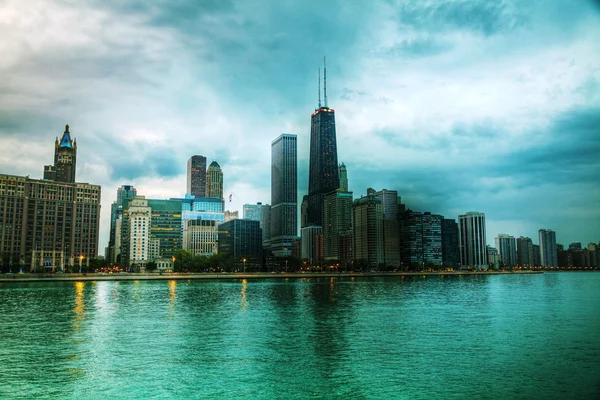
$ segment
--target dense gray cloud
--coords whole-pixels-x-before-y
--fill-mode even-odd
[[[270,202],[270,142],[282,132],[299,134],[299,198],[306,192],[310,118],[317,101],[317,69],[327,54],[329,105],[336,109],[339,160],[347,164],[351,187],[358,198],[368,187],[396,189],[411,208],[452,217],[471,209],[487,213],[489,242],[499,233],[537,237],[538,228],[555,228],[560,243],[600,241],[600,43],[600,10],[593,1],[384,0],[354,3],[333,0],[326,6],[302,2],[179,1],[30,1],[6,0],[0,6],[0,149],[0,172],[41,177],[43,164],[52,162],[53,142],[68,122],[79,144],[78,179],[103,185],[101,247],[107,243],[109,205],[121,184],[134,184],[140,193],[157,199],[184,195],[186,160],[195,153],[217,160],[225,173],[225,191],[234,195],[229,207],[240,210],[243,202]]]

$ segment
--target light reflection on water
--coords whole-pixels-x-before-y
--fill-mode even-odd
[[[600,347],[597,334],[600,330],[600,274],[565,273],[561,274],[451,277],[343,278],[219,281],[131,281],[22,284],[0,285],[0,398],[18,397],[91,398],[105,397],[156,398],[222,397],[271,398],[597,398],[599,393],[600,372],[589,367],[600,364]]]

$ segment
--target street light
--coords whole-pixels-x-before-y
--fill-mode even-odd
[[[243,258],[243,271],[245,274],[246,270],[246,267],[245,267],[247,259],[246,261],[246,258]]]
[[[79,271],[80,275],[82,271],[82,261],[84,257],[85,256],[81,255],[79,257]]]

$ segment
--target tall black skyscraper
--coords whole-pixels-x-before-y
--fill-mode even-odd
[[[187,193],[191,194],[197,197],[206,197],[206,173],[207,175],[206,157],[199,155],[194,155],[188,160],[187,167]]]
[[[334,110],[329,108],[327,103],[326,80],[326,64],[324,70],[324,105],[321,107],[320,90],[320,73],[319,76],[319,98],[318,107],[311,117],[310,159],[309,172],[309,187],[307,199],[307,205],[306,226],[315,225],[322,226],[323,218],[323,204],[325,195],[338,189],[340,185],[338,171],[338,165],[335,120],[335,114]]]

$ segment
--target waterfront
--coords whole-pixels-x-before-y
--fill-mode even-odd
[[[547,273],[543,274],[306,278],[239,280],[96,281],[0,284],[0,398],[149,398],[411,398],[546,398],[598,398],[600,394],[600,312],[600,273]]]

